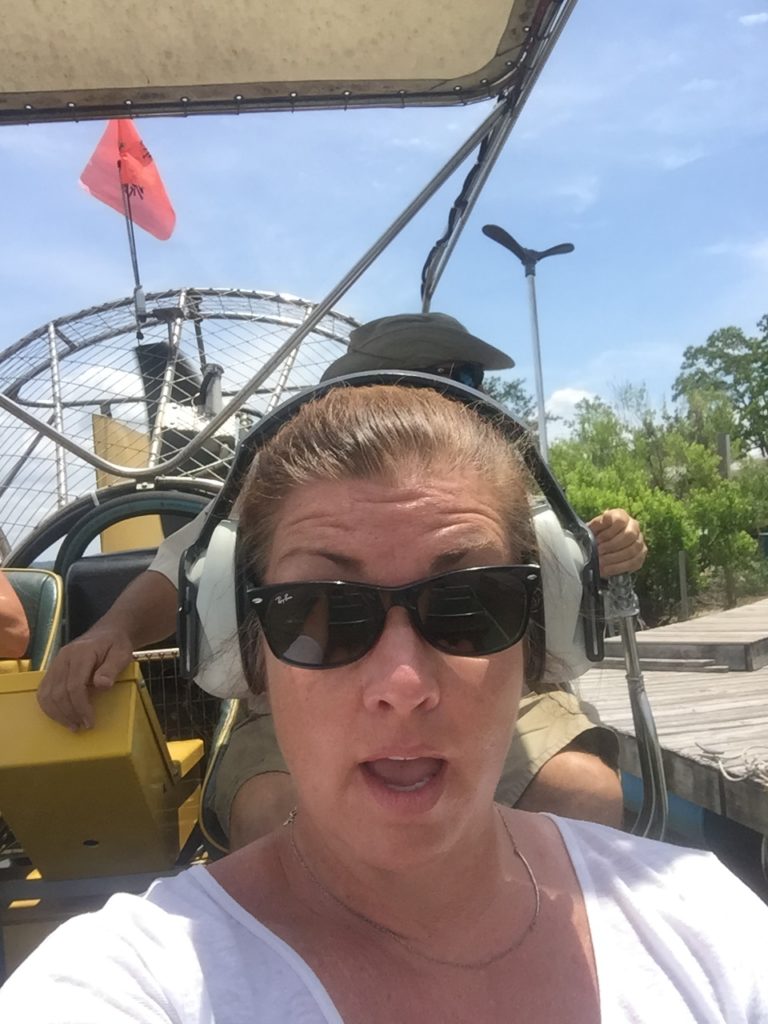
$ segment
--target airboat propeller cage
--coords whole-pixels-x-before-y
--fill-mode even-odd
[[[494,400],[457,382],[428,374],[384,371],[354,374],[318,385],[286,402],[260,422],[241,442],[228,478],[209,511],[199,537],[181,558],[179,584],[180,608],[178,628],[182,673],[208,692],[223,698],[248,695],[239,639],[244,629],[248,609],[245,593],[245,573],[240,561],[237,519],[230,514],[254,456],[306,402],[320,397],[336,386],[396,385],[432,388],[453,399],[469,405],[482,416],[495,421],[513,441],[520,441],[524,461],[549,507],[533,514],[542,571],[546,656],[543,677],[545,683],[563,683],[586,672],[592,662],[603,659],[603,607],[596,549],[592,534],[574,512],[557,483],[532,444],[525,428]]]
[[[287,4],[282,0],[234,0],[222,6],[206,0],[133,0],[132,4],[110,5],[108,18],[100,0],[63,4],[58,0],[5,5],[3,16],[4,56],[0,73],[0,123],[95,119],[154,115],[384,106],[459,105],[503,94],[533,73],[568,0],[484,0],[479,5],[462,0],[383,0],[373,8],[356,0],[316,0],[302,4]]]

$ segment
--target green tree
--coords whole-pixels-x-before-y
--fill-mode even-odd
[[[484,378],[482,390],[496,401],[503,405],[517,418],[527,424],[532,423],[536,415],[536,408],[534,399],[526,389],[523,379],[517,378],[510,380],[506,380],[495,374]]]
[[[578,403],[570,437],[555,442],[550,449],[550,466],[565,488],[576,511],[587,521],[607,507],[623,506],[640,521],[649,547],[647,562],[635,581],[643,617],[650,626],[671,620],[680,610],[679,551],[686,552],[688,594],[731,605],[740,594],[765,593],[768,574],[763,559],[758,558],[756,536],[768,512],[768,461],[744,460],[731,480],[721,479],[715,431],[708,432],[705,415],[699,423],[685,411],[654,410],[643,387],[627,386],[619,390],[613,405],[595,399]],[[728,412],[721,399],[696,404],[697,415],[709,408]]]
[[[758,321],[759,337],[747,337],[740,328],[732,326],[714,331],[703,345],[688,347],[684,353],[681,371],[675,382],[673,394],[675,398],[687,398],[690,408],[697,394],[707,396],[726,396],[732,408],[737,434],[747,449],[757,448],[764,457],[768,456],[768,314]]]
[[[648,488],[633,496],[628,508],[641,524],[649,552],[645,566],[635,579],[635,586],[643,617],[649,625],[662,624],[679,615],[682,596],[679,575],[679,551],[686,552],[686,570],[688,595],[695,598],[698,587],[700,567],[699,532],[685,502],[671,493],[656,488]]]
[[[692,390],[681,397],[678,411],[674,418],[675,424],[688,440],[704,445],[714,451],[718,450],[719,435],[728,434],[732,440],[732,458],[736,459],[742,456],[739,430],[730,396],[724,392]]]
[[[751,510],[748,500],[731,481],[721,480],[715,488],[692,492],[687,501],[688,509],[699,530],[700,544],[703,566],[723,578],[726,608],[736,605],[738,579],[749,571],[755,560],[757,549],[756,541],[747,532],[751,524]]]
[[[746,459],[738,468],[733,478],[734,485],[746,502],[750,510],[750,516],[749,531],[755,533],[768,531],[768,460],[760,460]]]

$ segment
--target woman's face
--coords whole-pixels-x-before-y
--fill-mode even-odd
[[[302,816],[309,816],[324,834],[381,868],[424,859],[454,842],[488,811],[509,744],[523,681],[522,644],[490,656],[473,658],[452,656],[436,650],[414,630],[404,608],[390,609],[383,634],[373,649],[357,662],[338,668],[316,670],[286,665],[266,650],[267,680],[277,735],[297,788]],[[267,583],[338,579],[396,587],[451,569],[519,561],[519,552],[511,550],[493,491],[485,482],[466,473],[437,473],[396,486],[376,480],[314,482],[298,488],[287,498],[276,525],[266,576]]]

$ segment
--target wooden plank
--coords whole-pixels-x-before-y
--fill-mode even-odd
[[[768,771],[768,667],[751,672],[733,672],[720,676],[699,672],[654,672],[645,674],[645,684],[662,746],[670,791],[719,814],[724,814],[760,832],[768,834],[768,784],[756,779],[727,780],[712,754],[719,754],[729,771],[742,769],[750,758],[759,759]],[[618,670],[596,668],[574,683],[574,689],[582,698],[595,706],[603,720],[618,731],[623,768],[636,774],[639,769],[629,697],[625,675]]]
[[[685,642],[701,642],[716,643],[733,641],[748,642],[768,637],[768,599],[764,599],[724,611],[703,615],[693,619],[641,631],[638,635],[638,640],[642,642],[662,641]]]

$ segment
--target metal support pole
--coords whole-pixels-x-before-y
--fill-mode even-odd
[[[681,620],[686,620],[690,618],[690,608],[688,592],[687,569],[687,558],[685,550],[678,551],[678,566],[680,597],[680,616]]]
[[[638,751],[643,789],[642,806],[633,830],[635,834],[663,840],[668,820],[668,800],[664,767],[653,715],[645,688],[634,627],[634,620],[639,611],[639,607],[630,575],[624,574],[610,579],[606,599],[605,618],[617,620],[624,652],[628,689]]]
[[[539,449],[543,461],[548,464],[548,446],[545,401],[538,320],[535,281],[535,265],[530,272],[526,272],[526,277],[528,284],[529,306],[537,404]]]
[[[28,459],[43,439],[43,435],[39,433],[32,437],[30,442],[0,483],[0,498],[2,498],[11,486],[18,475],[24,467]],[[48,420],[48,424],[53,423],[55,414],[51,414]]]
[[[481,155],[475,168],[471,171],[459,196],[454,204],[455,218],[451,218],[446,235],[437,243],[428,257],[423,276],[422,293],[422,313],[429,313],[434,294],[445,268],[488,177],[537,80],[544,61],[540,59],[528,65],[528,73],[525,77],[514,104],[509,104],[509,113],[487,137],[487,147],[483,153],[485,142],[481,144]],[[558,12],[554,23],[550,23],[547,47],[550,52],[562,32],[577,0],[565,0]]]
[[[268,415],[281,401],[288,379],[296,360],[300,346],[300,342],[294,348],[287,357],[282,367],[275,387],[269,399],[264,415]],[[305,316],[305,320],[312,310],[312,307],[309,307]]]
[[[148,459],[148,467],[153,467],[157,465],[161,451],[163,424],[166,410],[172,391],[181,336],[183,317],[178,315],[173,321],[168,323],[169,345],[169,356],[164,373],[150,443]],[[182,291],[179,298],[179,306],[182,311],[185,307],[186,292]]]
[[[498,243],[515,255],[523,265],[528,285],[529,305],[538,413],[539,449],[544,464],[548,463],[548,448],[546,426],[546,415],[542,368],[535,283],[536,265],[539,261],[549,256],[571,253],[575,247],[570,243],[562,243],[541,251],[525,248],[504,229],[496,225],[485,225],[482,230],[485,235]]]
[[[63,434],[63,414],[60,371],[57,347],[57,337],[54,322],[49,322],[48,327],[48,341],[53,405],[53,425],[58,432]],[[56,443],[55,452],[57,490],[57,507],[62,508],[67,504],[68,500],[66,461],[65,453],[62,447]]]
[[[468,177],[463,194],[456,202],[453,209],[458,211],[455,220],[449,224],[447,235],[437,243],[429,258],[429,264],[426,269],[422,290],[422,313],[429,313],[433,296],[446,266],[449,261],[465,225],[486,182],[517,120],[522,104],[510,108],[504,118],[487,137],[487,149]],[[484,141],[481,145],[481,155],[483,152]]]

